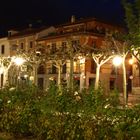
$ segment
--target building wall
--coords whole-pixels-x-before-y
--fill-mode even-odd
[[[93,19],[94,20],[84,20],[79,22],[75,22],[63,25],[58,26],[54,28],[45,29],[44,31],[36,33],[32,35],[17,36],[9,38],[10,44],[10,55],[12,56],[17,54],[17,49],[26,50],[24,51],[30,52],[29,50],[33,51],[33,50],[34,46],[37,50],[40,45],[43,49],[46,56],[52,51],[54,54],[56,50],[63,50],[60,52],[64,52],[66,48],[67,53],[71,53],[70,47],[72,46],[72,41],[76,41],[77,44],[74,44],[76,49],[78,50],[77,53],[79,53],[78,47],[85,53],[89,48],[93,48],[96,46],[100,47],[101,49],[104,47],[105,39],[105,34],[108,33],[108,34],[112,32],[120,32],[121,28]],[[79,84],[87,88],[92,84],[94,84],[95,79],[96,67],[95,62],[90,58],[91,59],[87,58],[85,60],[84,66],[84,70],[82,70],[83,77],[82,79],[81,77],[81,71],[82,65],[79,66],[79,62],[74,62],[74,71],[75,71],[73,76],[76,81],[77,79],[77,84],[81,78],[83,81]],[[42,84],[41,86],[46,89],[48,86],[50,82],[49,80],[53,77],[57,80],[57,73],[52,73],[50,72],[53,67],[51,63],[47,62],[46,63],[47,59],[44,64],[45,72],[46,73],[37,73],[37,69],[34,69],[34,73],[35,83]],[[116,81],[115,80],[116,78],[114,72],[112,75],[112,71],[113,67],[110,62],[102,66],[101,71],[100,80],[106,92],[106,93],[110,90],[110,86],[114,81],[114,86]],[[64,59],[68,61],[66,61],[66,72],[62,74],[62,78],[67,79],[69,74],[69,59]],[[117,70],[121,72],[118,72],[117,81],[119,84],[121,80],[122,82],[122,76],[118,75],[122,73],[120,69]],[[31,48],[30,49],[30,44],[31,40],[33,43],[33,47]],[[122,89],[122,85],[119,85],[120,90]],[[73,59],[79,59],[77,58],[79,57],[75,58]],[[110,80],[114,80],[113,82]],[[65,57],[65,52],[64,54]]]
[[[0,38],[0,56],[3,57],[9,57],[10,55],[10,46],[9,41],[7,37],[3,38]],[[4,85],[6,85],[8,78],[8,72],[6,68],[3,70],[4,71],[0,73],[0,85],[1,89]]]
[[[0,54],[2,56],[8,57],[10,55],[10,44],[9,44],[9,41],[8,38],[5,37],[5,38],[0,38]],[[3,47],[2,46],[4,46],[4,50],[3,50]],[[3,52],[4,51],[4,52]]]
[[[36,38],[35,40],[35,34],[34,36],[30,36],[24,37],[13,38],[9,39],[10,47],[10,55],[12,56],[17,54],[17,50],[26,51],[26,52],[30,51],[34,49],[36,45],[36,40],[35,42]]]
[[[51,48],[54,43],[56,44],[56,48],[58,48],[62,47],[62,43],[65,42],[66,42],[67,46],[71,44],[69,43],[73,40],[78,40],[80,46],[86,51],[86,47],[94,47],[94,45],[101,47],[101,48],[105,46],[104,41],[105,43],[104,39],[105,31],[110,32],[116,32],[117,30],[117,28],[110,25],[109,25],[95,21],[90,21],[88,22],[78,23],[67,25],[61,26],[55,29],[57,30],[56,35],[40,40],[36,43],[42,44],[46,49]],[[106,93],[110,90],[111,82],[112,78],[114,81],[114,85],[112,86],[115,86],[115,78],[116,80],[115,74],[111,74],[113,67],[111,64],[111,62],[108,63],[102,66],[101,71],[100,80],[104,88]],[[84,87],[88,88],[91,84],[94,84],[95,78],[96,69],[96,65],[92,59],[90,58],[86,58],[85,63],[85,68],[84,73],[86,77],[84,78],[85,83]],[[117,81],[122,81],[122,75],[117,77]],[[80,75],[81,74],[77,75],[74,74],[73,76],[78,78],[79,79],[80,79]],[[122,91],[122,85],[120,85],[118,86],[121,91]]]
[[[27,56],[30,56],[31,54],[35,55],[40,48],[39,44],[36,44],[36,40],[40,38],[50,34],[52,31],[53,33],[55,29],[54,27],[51,27],[47,28],[35,30],[30,28],[31,29],[22,30],[24,31],[13,33],[15,34],[10,34],[9,38],[10,48],[10,56],[15,56],[22,52],[27,54]],[[20,66],[21,68],[21,76],[28,75],[28,78],[29,80],[31,76],[31,78],[34,84],[39,85],[41,88],[45,86],[45,74],[40,73],[38,74],[37,72],[39,68],[39,64],[35,64],[33,67],[33,68],[32,72],[26,71],[28,72],[23,71],[24,67],[25,66]],[[16,70],[16,71],[15,75],[14,73],[15,79],[17,79],[19,71],[20,70]],[[9,78],[12,81],[10,82],[12,85],[13,78],[12,80],[13,75],[11,74]],[[18,80],[13,80],[16,81]],[[35,63],[37,63],[36,61]]]

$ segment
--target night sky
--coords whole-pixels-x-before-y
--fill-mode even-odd
[[[64,23],[70,21],[70,19],[71,15],[75,15],[77,19],[89,17],[94,17],[100,19],[101,19],[119,24],[122,24],[124,15],[123,13],[123,9],[121,5],[121,0],[1,0],[0,17],[0,34],[2,34],[6,31],[13,28],[20,27],[27,27],[30,23],[34,25],[32,26],[47,25],[54,25]]]

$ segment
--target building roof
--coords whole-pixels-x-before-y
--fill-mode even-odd
[[[112,25],[110,22],[110,24],[106,22],[99,20],[98,20],[94,18],[87,18],[85,19],[75,20],[75,19],[72,21],[68,23],[63,24],[55,26],[56,30],[62,29],[62,32],[57,31],[53,33],[43,37],[37,40],[37,41],[41,41],[45,40],[54,39],[61,37],[65,37],[66,35],[66,37],[72,35],[88,35],[97,36],[101,36],[105,35],[105,31],[102,30],[101,32],[97,31],[93,29],[92,31],[90,28],[90,32],[87,28],[87,31],[85,28],[75,31],[71,31],[67,32],[65,29],[68,27],[70,27],[72,29],[75,25],[76,27],[78,23],[78,25],[81,24],[86,24],[88,22],[92,22],[94,21],[98,23],[98,22],[102,24],[105,24],[105,29],[107,24],[108,25],[111,26],[108,28],[113,28],[110,30],[114,29],[121,30],[122,32],[123,28],[121,27],[116,25]]]
[[[13,34],[13,35],[8,36],[8,39],[11,39],[23,37],[34,35],[39,32],[48,27],[42,27],[40,28],[27,28],[23,30],[19,31],[18,32]]]
[[[83,18],[77,19],[76,18],[74,22],[70,22],[72,21],[62,24],[54,26],[57,28],[64,26],[67,26],[77,24],[89,22],[94,21],[100,22],[106,24],[111,25],[118,28],[123,29],[124,29],[124,27],[119,25],[112,22],[110,22],[103,20],[91,17],[87,18]]]
[[[93,36],[102,37],[105,35],[101,34],[88,32],[76,32],[72,33],[58,34],[56,33],[55,35],[55,33],[51,35],[51,33],[49,36],[45,36],[41,38],[37,39],[37,41],[49,40],[54,39],[61,38],[65,37],[66,38],[70,36],[79,36],[84,35]]]
[[[53,26],[57,29],[58,29],[62,27],[62,28],[66,26],[72,26],[77,24],[81,24],[83,23],[95,21],[98,22],[109,25],[111,25],[111,26],[121,30],[123,30],[123,28],[121,26],[110,23],[105,21],[99,20],[95,18],[84,18],[86,19],[81,19],[77,20],[75,19],[72,21],[64,24]],[[35,35],[37,33],[38,33],[43,30],[49,28],[49,27],[33,28],[29,27],[29,28],[23,30],[13,34],[14,35],[9,36],[8,39],[20,38],[23,37]],[[59,32],[59,35],[56,31],[56,33],[55,32],[51,33],[48,35],[37,40],[43,40],[49,38],[54,38],[66,35],[66,34],[68,35],[69,33],[60,34]],[[99,34],[95,33],[93,33],[97,35]]]

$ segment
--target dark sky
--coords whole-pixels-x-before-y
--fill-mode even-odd
[[[0,32],[2,33],[7,30],[14,27],[24,27],[31,23],[34,25],[36,24],[36,25],[40,23],[41,20],[42,24],[48,25],[52,25],[64,23],[70,21],[71,14],[76,16],[76,18],[94,17],[108,21],[119,23],[121,24],[123,19],[123,9],[121,5],[121,0],[1,0],[0,17]]]

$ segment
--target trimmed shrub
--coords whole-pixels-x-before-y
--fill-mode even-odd
[[[34,139],[41,140],[82,140],[99,139],[110,140],[139,139],[140,125],[140,105],[133,108],[125,108],[119,109],[119,104],[118,95],[117,91],[110,93],[110,96],[105,96],[102,90],[95,91],[94,89],[88,91],[84,90],[81,93],[77,90],[73,91],[64,87],[60,93],[56,85],[50,85],[50,88],[46,91],[42,91],[34,87],[29,87],[22,89],[8,89],[8,88],[0,90],[0,128],[1,132],[7,132],[14,135],[15,137],[22,136],[30,136]]]

